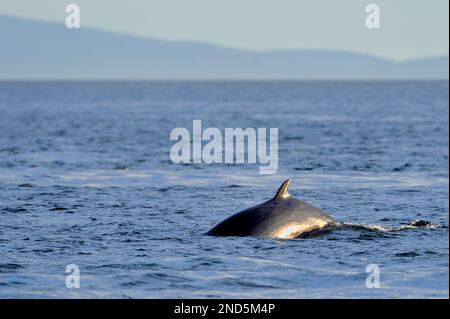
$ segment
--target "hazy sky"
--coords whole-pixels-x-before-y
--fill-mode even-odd
[[[366,0],[345,0],[341,1],[329,0],[156,0],[43,0],[36,1],[24,0],[0,0],[0,14],[4,14],[59,22],[63,24],[66,14],[64,9],[67,4],[74,3],[79,4],[81,11],[81,27],[92,27],[142,36],[176,40],[193,40],[234,47],[257,50],[280,49],[336,49],[367,53],[399,60],[421,57],[448,54],[449,20],[449,0]],[[371,3],[379,4],[381,11],[381,29],[367,29],[365,25],[365,6]]]

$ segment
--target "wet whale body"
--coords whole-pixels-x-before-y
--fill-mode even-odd
[[[206,235],[219,236],[242,236],[269,237],[285,239],[290,239],[298,237],[313,231],[327,227],[337,225],[335,219],[319,209],[304,201],[295,198],[289,194],[288,189],[292,179],[288,179],[283,183],[274,197],[267,201],[239,212],[221,222],[208,231]]]

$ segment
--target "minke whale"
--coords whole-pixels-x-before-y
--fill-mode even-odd
[[[292,179],[287,179],[281,186],[274,197],[267,201],[239,212],[224,220],[210,230],[205,234],[213,236],[243,236],[266,237],[285,239],[289,239],[296,238],[313,231],[326,227],[338,225],[336,220],[325,212],[304,201],[295,198],[289,194],[288,189]]]

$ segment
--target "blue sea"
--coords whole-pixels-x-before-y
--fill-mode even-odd
[[[235,82],[174,82],[0,82],[0,298],[384,298],[449,298],[449,82],[329,82],[325,81]],[[201,119],[203,128],[279,128],[279,168],[275,174],[260,175],[259,164],[173,164],[168,155],[173,144],[169,137],[173,128],[182,127],[192,130],[192,122]],[[308,237],[290,240],[242,237],[214,237],[203,235],[215,224],[238,211],[271,198],[284,180],[292,177],[290,193],[321,208],[346,226]],[[79,267],[80,288],[66,288],[66,267],[72,263]],[[368,288],[366,266],[373,264],[379,268],[379,288]],[[407,226],[417,220],[428,221],[424,227]]]

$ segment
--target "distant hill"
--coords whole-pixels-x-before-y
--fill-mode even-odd
[[[249,51],[193,42],[164,41],[102,31],[85,27],[78,29],[67,29],[62,21],[58,23],[43,22],[0,15],[0,79],[448,79],[449,64],[447,56],[416,60],[400,63],[363,54],[335,51],[307,50],[282,50],[262,52]]]

